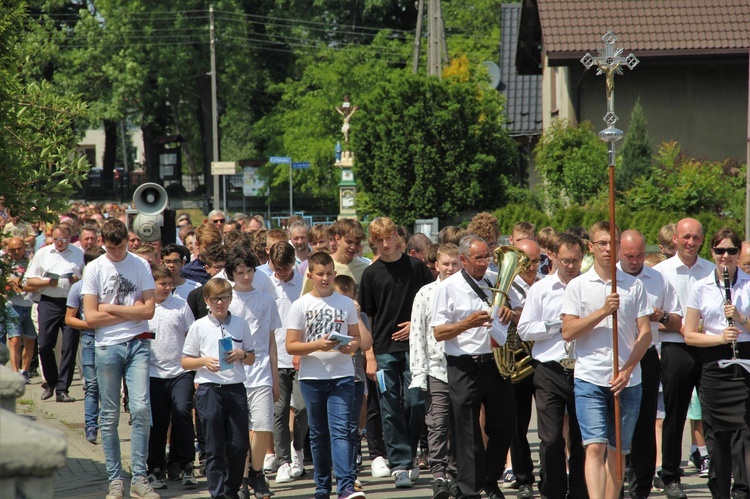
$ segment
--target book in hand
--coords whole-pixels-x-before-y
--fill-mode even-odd
[[[68,279],[70,278],[75,274],[71,273],[59,274],[47,272],[44,275],[45,278],[49,278],[55,280],[62,279],[60,278]]]
[[[219,344],[219,351],[220,371],[222,371],[233,368],[235,364],[228,362],[225,360],[227,353],[233,349],[232,337],[228,336],[218,340]]]
[[[346,335],[339,333],[333,332],[328,335],[328,340],[332,341],[336,341],[340,342],[332,349],[338,350],[340,347],[348,344],[354,339],[353,336]]]

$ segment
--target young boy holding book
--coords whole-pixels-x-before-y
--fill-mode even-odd
[[[328,499],[332,488],[331,463],[336,473],[339,499],[366,497],[364,493],[354,489],[355,476],[352,471],[351,458],[352,451],[349,421],[355,399],[354,380],[354,368],[351,355],[359,347],[360,339],[358,324],[359,318],[353,300],[333,291],[333,282],[335,275],[333,259],[328,253],[318,252],[309,257],[308,276],[313,282],[313,290],[293,303],[289,313],[286,346],[289,354],[301,356],[299,376],[301,389],[307,408],[316,487],[315,499]]]
[[[228,309],[232,299],[232,286],[226,279],[212,278],[203,287],[204,300],[210,310],[210,314],[198,320],[190,327],[184,346],[181,364],[184,369],[196,371],[195,381],[197,385],[195,401],[205,439],[206,470],[209,492],[213,498],[237,498],[243,475],[246,457],[249,449],[247,396],[243,382],[246,378],[244,366],[253,364],[255,357],[251,332],[247,322],[231,315]]]

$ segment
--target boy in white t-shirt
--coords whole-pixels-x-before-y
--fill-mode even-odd
[[[148,368],[150,360],[150,340],[152,336],[148,331],[148,320],[153,317],[155,308],[154,284],[147,261],[127,252],[128,232],[124,223],[116,218],[104,223],[101,233],[106,252],[87,266],[82,288],[84,312],[87,324],[95,329],[95,364],[101,404],[100,418],[101,440],[104,452],[109,485],[107,499],[120,499],[124,493],[118,427],[120,390],[125,379],[129,395],[129,407],[132,419],[131,444],[131,458],[132,476],[130,496],[150,499],[159,499],[146,477],[147,465],[146,461],[151,421]]]
[[[151,343],[150,382],[152,425],[147,462],[150,482],[155,489],[166,488],[164,473],[167,469],[165,451],[169,426],[172,422],[172,443],[170,447],[170,460],[178,464],[182,474],[182,485],[190,489],[197,485],[193,470],[195,453],[194,443],[195,431],[193,422],[194,372],[184,370],[181,366],[181,356],[188,329],[196,321],[184,298],[172,294],[173,288],[172,271],[164,264],[151,267],[156,288],[155,292],[156,308],[154,316],[149,322],[149,330],[155,333],[156,337]]]
[[[337,480],[339,499],[366,497],[363,492],[354,490],[355,477],[350,465],[352,449],[350,442],[349,419],[354,405],[354,367],[350,355],[359,348],[360,340],[358,324],[359,316],[352,300],[333,291],[334,263],[330,254],[318,252],[309,257],[308,276],[313,281],[313,290],[295,302],[289,312],[286,346],[289,354],[301,356],[299,377],[301,389],[307,409],[316,486],[315,499],[328,499],[332,488],[331,466],[332,461]],[[352,337],[348,343],[329,339],[333,333]]]
[[[238,245],[231,248],[227,255],[225,270],[230,280],[234,281],[233,298],[228,310],[234,315],[245,320],[249,325],[255,348],[256,361],[253,365],[245,368],[246,378],[244,384],[247,392],[250,439],[250,461],[248,465],[248,485],[253,488],[256,497],[262,499],[271,496],[263,471],[263,464],[266,450],[272,438],[274,425],[274,401],[278,396],[278,376],[276,344],[274,330],[282,326],[275,300],[269,295],[253,288],[253,279],[259,262],[250,249],[245,246]]]
[[[212,497],[237,497],[241,485],[245,462],[249,447],[247,398],[244,383],[246,376],[244,366],[252,365],[255,360],[253,339],[247,322],[230,314],[228,308],[232,300],[232,285],[224,279],[212,278],[203,287],[205,301],[210,310],[210,314],[196,321],[190,328],[183,348],[181,365],[184,369],[196,371],[195,381],[197,385],[195,401],[205,439],[206,473],[209,491]],[[231,337],[232,348],[226,350],[223,362],[232,366],[222,370],[222,362],[219,358],[219,341]]]

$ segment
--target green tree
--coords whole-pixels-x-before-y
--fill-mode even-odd
[[[607,158],[607,149],[605,144],[595,133],[590,122],[585,122],[578,126],[573,126],[566,120],[554,120],[544,133],[534,151],[536,169],[543,180],[546,199],[546,209],[551,212],[571,204],[584,205],[605,190],[608,183]]]
[[[399,223],[410,225],[415,219],[435,216],[444,219],[455,216],[459,211],[491,209],[502,199],[508,184],[506,176],[518,160],[515,145],[502,127],[503,113],[501,98],[496,92],[483,91],[477,82],[456,82],[407,74],[392,82],[380,84],[363,102],[360,119],[352,124],[353,147],[357,154],[355,161],[355,175],[371,206],[377,213],[390,215]]]
[[[616,188],[618,192],[624,192],[632,187],[634,179],[647,175],[650,171],[652,162],[652,148],[648,133],[648,125],[642,105],[638,98],[631,114],[630,125],[625,137],[620,156],[620,161],[615,172]]]
[[[75,121],[85,117],[86,107],[78,98],[59,96],[48,82],[25,82],[21,77],[24,60],[20,55],[20,36],[27,21],[24,4],[9,0],[0,0],[0,156],[2,163],[0,170],[0,203],[9,208],[18,216],[31,220],[40,219],[49,222],[54,221],[57,213],[65,208],[74,191],[85,177],[87,166],[85,158],[75,153],[76,143],[79,137]]]

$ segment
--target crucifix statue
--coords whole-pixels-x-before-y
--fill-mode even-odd
[[[341,106],[335,107],[336,111],[344,117],[342,126],[341,130],[344,135],[345,143],[348,143],[348,134],[350,127],[349,121],[351,117],[358,108],[358,106],[351,106],[348,95],[344,95],[344,101]]]
[[[623,137],[623,132],[615,127],[618,118],[614,110],[614,76],[623,74],[622,65],[628,66],[631,70],[640,62],[632,53],[626,57],[622,57],[623,49],[614,47],[617,38],[613,32],[608,31],[600,38],[604,43],[604,49],[598,49],[598,56],[592,56],[589,52],[580,60],[587,70],[596,65],[598,75],[604,74],[606,79],[607,112],[603,119],[608,125],[606,129],[599,132],[599,136],[603,141],[608,142],[609,170],[609,224],[613,240],[616,226],[615,221],[615,143]],[[621,421],[619,396],[615,396],[614,400],[615,432],[617,463],[618,477],[622,472],[621,433]],[[612,314],[612,328],[613,380],[619,376],[619,358],[618,349],[619,339],[617,317],[617,309]],[[611,293],[617,293],[617,258],[611,258]]]

